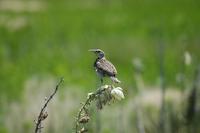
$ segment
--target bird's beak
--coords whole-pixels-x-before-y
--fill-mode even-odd
[[[96,52],[96,49],[89,49],[88,51],[92,52]]]

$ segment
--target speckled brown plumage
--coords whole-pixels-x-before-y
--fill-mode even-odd
[[[101,78],[101,82],[103,82],[103,77],[107,76],[110,77],[113,82],[117,83],[121,82],[116,78],[117,72],[117,71],[114,65],[109,61],[105,58],[105,55],[103,51],[99,49],[91,49],[93,50],[89,50],[93,52],[97,55],[97,58],[94,63],[94,66],[96,71],[100,77]]]
[[[94,66],[97,72],[99,72],[103,74],[103,76],[114,76],[115,77],[117,73],[117,70],[116,69],[112,63],[105,59],[105,56],[104,58],[98,59],[97,58],[94,64]]]

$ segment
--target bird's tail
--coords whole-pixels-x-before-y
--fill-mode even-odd
[[[121,81],[116,78],[117,77],[112,76],[110,77],[113,82],[117,83],[121,83]]]

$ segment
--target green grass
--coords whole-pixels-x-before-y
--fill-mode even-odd
[[[176,82],[176,74],[180,73],[183,66],[183,55],[186,50],[191,53],[193,61],[191,66],[186,67],[186,86],[190,86],[193,79],[194,70],[199,62],[200,56],[199,49],[200,21],[199,8],[200,2],[196,0],[169,0],[165,1],[155,0],[75,0],[47,0],[42,2],[42,10],[38,11],[30,11],[25,5],[23,10],[13,11],[15,4],[11,3],[8,6],[12,9],[4,10],[5,6],[0,2],[0,107],[0,132],[5,133],[9,131],[6,127],[5,120],[10,121],[11,129],[20,132],[25,131],[32,131],[33,127],[33,112],[43,96],[48,94],[39,89],[51,86],[50,78],[57,79],[64,76],[65,80],[64,87],[61,87],[60,94],[62,98],[56,101],[55,107],[51,109],[55,112],[49,115],[55,115],[54,118],[61,118],[62,124],[59,124],[62,128],[57,127],[52,129],[71,131],[74,117],[83,94],[81,90],[91,92],[96,86],[98,79],[93,69],[93,63],[95,56],[87,50],[91,48],[100,48],[104,50],[108,59],[117,67],[118,73],[118,77],[122,82],[121,86],[124,90],[127,99],[122,104],[127,118],[123,121],[131,125],[125,124],[127,132],[137,131],[136,122],[136,114],[134,109],[132,112],[133,98],[138,93],[131,93],[136,91],[134,76],[135,71],[132,64],[132,60],[137,57],[141,59],[144,65],[144,70],[142,74],[146,86],[151,85],[156,86],[159,80],[159,59],[158,50],[160,42],[165,44],[164,63],[166,83],[167,86],[182,86]],[[105,111],[102,120],[108,120],[104,128],[104,132],[112,132],[110,127],[116,127],[115,123],[115,119],[121,111],[121,105],[117,108],[109,108]],[[152,114],[158,114],[154,107],[148,109],[144,107],[144,111],[147,116],[147,131],[152,131],[157,130],[156,124],[157,120]],[[28,81],[34,80],[27,85],[32,87],[27,94],[26,85]],[[113,117],[106,112],[112,112],[111,109],[118,113],[112,113]],[[80,92],[80,94],[70,95],[74,91]],[[174,112],[171,110],[172,115],[176,115],[181,112]],[[26,115],[26,119],[17,119],[24,116],[23,111]],[[24,0],[21,4],[28,3],[29,1]],[[184,131],[184,127],[178,123],[180,127]],[[42,91],[42,97],[37,93]],[[47,126],[47,131],[51,130],[51,124],[49,129]],[[117,126],[116,131],[121,127]],[[45,83],[41,84],[43,80]],[[58,113],[56,104],[58,106]]]
[[[44,1],[45,8],[41,11],[37,12],[21,11],[23,12],[15,12],[8,10],[0,12],[1,17],[6,19],[5,23],[0,25],[0,63],[1,75],[0,73],[1,94],[8,96],[11,99],[19,97],[23,87],[24,81],[28,78],[35,75],[44,75],[48,74],[57,77],[64,76],[66,84],[70,84],[90,88],[96,85],[96,77],[92,67],[94,56],[86,51],[90,48],[102,48],[106,53],[108,57],[116,66],[119,72],[119,78],[124,82],[124,86],[130,87],[133,83],[132,75],[134,71],[131,62],[134,57],[139,57],[143,60],[145,68],[144,77],[147,83],[154,84],[159,74],[158,58],[157,51],[160,40],[166,45],[165,60],[166,77],[169,84],[175,84],[175,75],[179,70],[182,65],[180,59],[184,49],[190,51],[194,56],[199,57],[199,30],[200,32],[199,2],[194,0],[174,1],[170,0],[165,2],[156,0],[148,1],[117,0],[103,1],[98,0],[94,1],[89,0],[85,1],[58,1]],[[5,24],[11,21],[14,21],[20,17],[25,20],[25,25],[15,31],[5,26]],[[183,46],[184,39],[187,45]],[[192,66],[190,71],[194,70]]]

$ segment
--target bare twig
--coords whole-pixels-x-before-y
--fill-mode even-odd
[[[42,125],[42,121],[46,119],[48,115],[47,111],[46,113],[45,110],[47,108],[48,104],[50,101],[54,96],[56,94],[59,87],[64,80],[62,77],[56,86],[54,91],[49,97],[46,101],[45,99],[45,103],[41,109],[41,110],[37,119],[38,120],[35,120],[36,125],[35,129],[35,133],[41,133],[41,129],[43,128]]]

